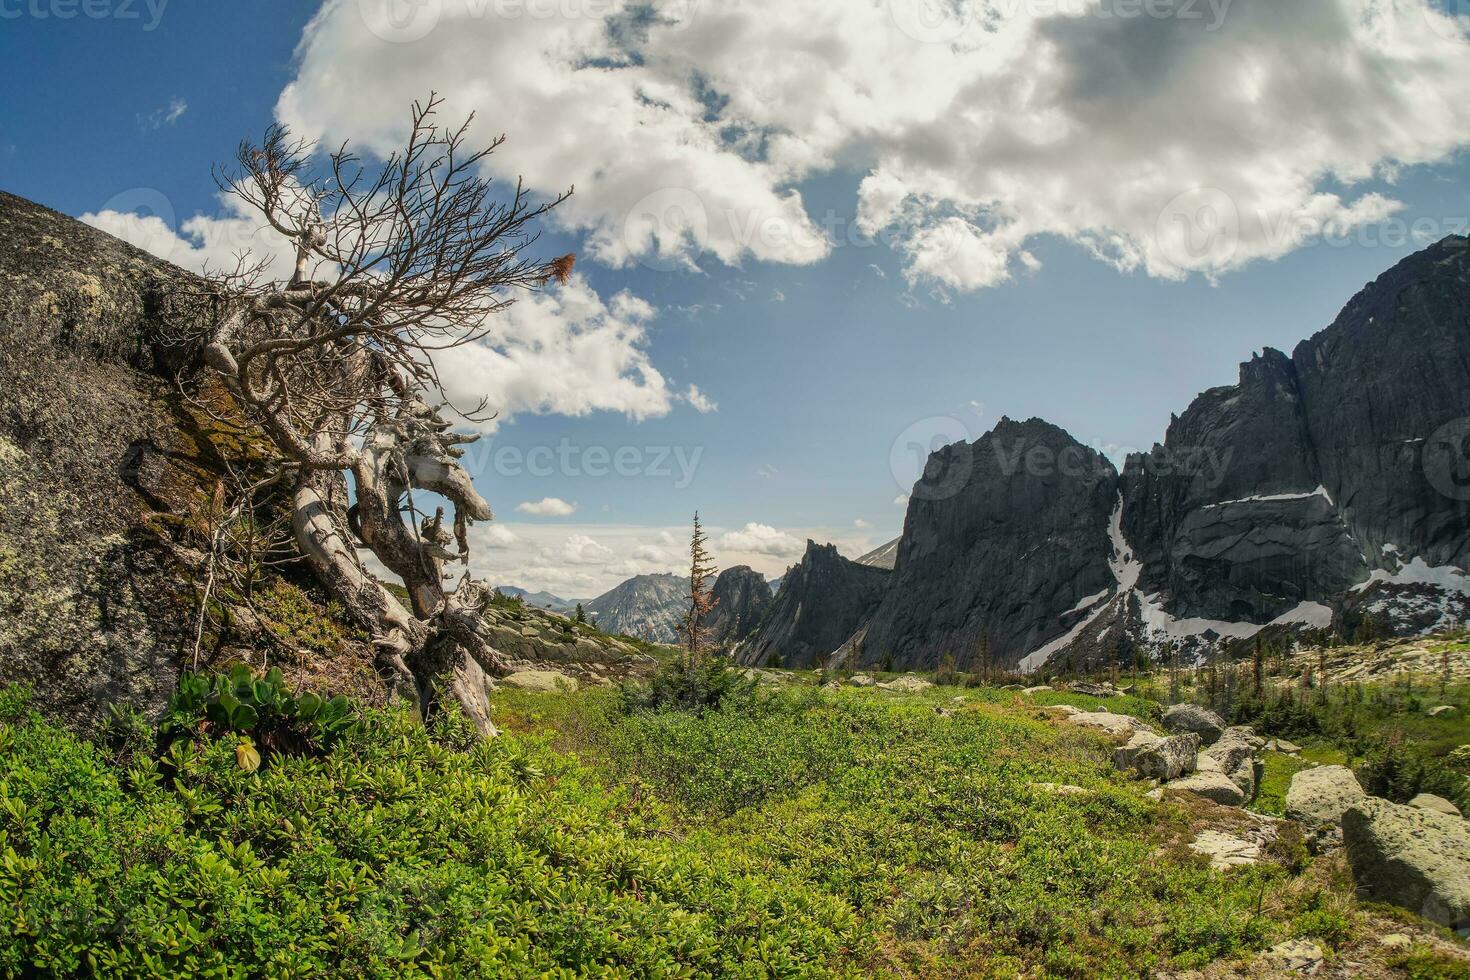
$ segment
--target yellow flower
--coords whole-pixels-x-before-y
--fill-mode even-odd
[[[246,772],[251,773],[256,772],[261,764],[261,756],[249,738],[242,738],[236,747],[235,753],[239,767]]]

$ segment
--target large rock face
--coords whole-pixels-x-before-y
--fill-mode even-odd
[[[1432,568],[1470,563],[1470,420],[1470,391],[1462,382],[1470,357],[1470,250],[1465,239],[1451,238],[1408,258],[1357,294],[1330,327],[1298,345],[1291,356],[1269,349],[1242,366],[1238,385],[1206,392],[1170,425],[1164,444],[1128,460],[1124,471],[1125,532],[1143,563],[1142,590],[1167,596],[1166,610],[1176,616],[1263,624],[1305,602],[1334,599],[1370,577],[1391,577],[1415,558]]]
[[[1117,496],[1117,475],[1106,459],[1047,422],[1005,420],[975,443],[951,445],[933,454],[911,495],[891,587],[874,617],[863,646],[860,662],[914,668],[934,667],[951,655],[962,668],[974,663],[987,639],[993,664],[1014,665],[1029,652],[1063,634],[1080,618],[1083,599],[1110,591],[1116,580],[1110,569],[1109,519]]]
[[[709,642],[719,646],[734,645],[748,637],[765,618],[773,601],[773,592],[763,575],[747,566],[734,566],[720,572],[712,588],[712,596],[716,601],[715,608],[702,624],[709,630]]]
[[[842,557],[832,544],[819,545],[809,540],[802,561],[787,572],[766,616],[754,634],[737,647],[734,654],[741,663],[755,666],[777,663],[787,668],[812,666],[822,662],[844,644],[869,619],[883,595],[891,573],[884,569],[860,564]]]
[[[689,608],[687,579],[673,574],[637,575],[585,604],[584,610],[604,632],[628,636],[653,642],[677,643],[679,631]]]
[[[40,206],[0,192],[0,521],[0,681],[31,684],[40,705],[60,717],[85,722],[101,716],[108,702],[125,701],[155,711],[173,687],[191,630],[189,581],[162,546],[158,528],[183,519],[196,499],[207,453],[181,425],[185,413],[169,379],[192,354],[169,344],[173,326],[192,312],[175,299],[191,277],[141,251]]]
[[[1409,909],[1440,925],[1460,929],[1470,925],[1470,822],[1458,817],[1415,806],[1400,805],[1369,797],[1348,807],[1343,816],[1344,839],[1355,880],[1376,898]]]

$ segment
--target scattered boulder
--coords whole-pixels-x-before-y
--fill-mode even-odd
[[[1192,732],[1199,735],[1204,744],[1209,745],[1217,741],[1226,729],[1226,722],[1213,711],[1200,705],[1184,703],[1171,706],[1163,714],[1163,725],[1166,730],[1173,733]]]
[[[783,685],[786,679],[784,675],[768,670],[756,668],[745,668],[739,671],[745,679],[761,685]]]
[[[1247,801],[1245,794],[1235,782],[1219,771],[1197,772],[1169,782],[1165,785],[1169,791],[1189,792],[1225,806],[1236,807],[1244,806]]]
[[[1325,961],[1325,955],[1320,946],[1307,940],[1293,939],[1280,943],[1267,952],[1266,957],[1277,972],[1310,975],[1320,971]]]
[[[1068,709],[1069,720],[1075,724],[1097,729],[1116,735],[1125,735],[1138,731],[1147,730],[1147,726],[1135,717],[1107,712],[1086,712],[1069,705],[1059,707]]]
[[[925,679],[913,676],[901,676],[893,680],[877,684],[878,689],[902,693],[917,693],[933,687],[933,683]]]
[[[1208,857],[1212,867],[1218,870],[1259,863],[1262,849],[1258,843],[1240,838],[1217,830],[1207,829],[1200,832],[1189,846],[1191,850]]]
[[[1177,779],[1194,771],[1199,744],[1198,734],[1190,733],[1165,737],[1146,729],[1135,732],[1127,744],[1114,750],[1113,761],[1115,767],[1121,770],[1132,770],[1142,778],[1151,778],[1166,782]]]
[[[851,676],[847,681],[848,684],[859,687],[870,687],[875,685],[876,681],[871,675],[863,673],[859,673]]]
[[[1400,805],[1376,798],[1363,798],[1348,807],[1342,817],[1344,839],[1355,882],[1373,898],[1406,908],[1439,925],[1457,929],[1470,925],[1470,823],[1459,817],[1420,807]]]
[[[1284,739],[1274,739],[1275,745],[1273,750],[1282,753],[1290,755],[1299,755],[1302,751],[1301,747]],[[1267,748],[1272,748],[1269,744]]]
[[[1115,696],[1118,692],[1110,686],[1101,685],[1084,682],[1073,682],[1068,686],[1068,690],[1074,693],[1101,698]]]
[[[1366,799],[1367,795],[1351,770],[1343,766],[1332,765],[1303,770],[1294,775],[1285,799],[1285,815],[1290,819],[1297,820],[1309,830],[1316,830],[1323,827],[1341,828],[1344,812],[1350,807]]]
[[[1426,793],[1422,793],[1410,800],[1409,805],[1461,818],[1462,813],[1451,801],[1435,795]]]
[[[1440,717],[1454,714],[1457,710],[1456,706],[1448,705],[1441,705],[1429,709],[1426,713],[1430,717]]]
[[[1247,803],[1254,798],[1261,774],[1261,765],[1255,757],[1257,752],[1264,746],[1264,742],[1249,727],[1226,728],[1215,743],[1205,750],[1204,754],[1213,758],[1220,764],[1220,770],[1236,784],[1245,795]]]
[[[1050,692],[1054,690],[1050,685],[1039,685],[1022,689],[1022,694],[1031,695],[1046,692]]]
[[[503,678],[500,682],[508,686],[526,690],[549,692],[568,691],[575,691],[579,685],[576,679],[559,671],[531,669],[517,671]]]

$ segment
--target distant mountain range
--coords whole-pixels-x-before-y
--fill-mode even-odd
[[[986,650],[993,664],[1035,670],[1173,649],[1195,658],[1208,649],[1327,630],[1346,636],[1416,633],[1470,621],[1470,292],[1470,240],[1454,236],[1403,260],[1351,300],[1333,324],[1286,354],[1269,348],[1241,366],[1239,384],[1206,391],[1170,423],[1164,443],[1127,458],[1121,473],[1104,457],[1045,420],[1004,420],[976,441],[947,446],[932,454],[910,495],[902,537],[853,562],[811,543],[801,564],[784,576],[767,616],[736,648],[741,662],[802,664],[839,657],[855,664],[930,669],[951,656],[963,670]]]
[[[569,613],[573,611],[580,600],[572,599],[566,599],[545,591],[531,592],[515,586],[501,585],[496,587],[497,591],[506,596],[522,599],[528,605],[538,608],[560,613]]]
[[[585,604],[584,609],[603,632],[663,643],[677,642],[679,630],[688,609],[688,581],[682,576],[671,574],[654,574],[633,577]]]

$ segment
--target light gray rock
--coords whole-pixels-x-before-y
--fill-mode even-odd
[[[1033,695],[1038,693],[1049,692],[1055,690],[1049,685],[1040,685],[1029,687],[1023,689],[1022,693],[1028,695]]]
[[[917,693],[932,688],[935,684],[925,679],[912,676],[902,676],[889,681],[876,684],[879,689],[893,692],[904,693]]]
[[[1074,682],[1068,685],[1068,690],[1074,693],[1101,698],[1115,696],[1118,692],[1109,686],[1082,682]]]
[[[1244,806],[1247,801],[1244,793],[1235,782],[1219,771],[1204,771],[1191,774],[1167,783],[1165,788],[1171,791],[1187,792],[1203,797],[1221,805],[1235,807]]]
[[[1430,717],[1441,717],[1453,714],[1457,711],[1457,707],[1450,705],[1441,705],[1429,709],[1426,714]]]
[[[1285,799],[1285,815],[1304,824],[1309,830],[1323,826],[1340,827],[1344,811],[1368,797],[1349,768],[1334,765],[1302,770],[1294,775]]]
[[[1203,744],[1210,745],[1218,740],[1227,727],[1225,721],[1211,709],[1195,704],[1179,704],[1168,707],[1163,716],[1163,727],[1168,731],[1174,733],[1194,732],[1200,736]]]
[[[1421,793],[1412,799],[1409,805],[1458,817],[1462,816],[1461,811],[1451,801],[1435,795],[1426,793]]]
[[[1209,858],[1212,867],[1220,870],[1259,863],[1261,849],[1258,843],[1240,838],[1217,830],[1205,829],[1189,845],[1190,849]]]
[[[1220,770],[1238,786],[1245,795],[1247,803],[1254,798],[1260,779],[1260,764],[1255,756],[1266,743],[1247,727],[1233,727],[1224,730],[1217,741],[1203,752],[1213,758],[1220,764]]]
[[[577,680],[569,675],[553,670],[521,670],[507,676],[500,681],[505,685],[525,690],[548,692],[575,691],[578,686]]]
[[[1300,746],[1283,739],[1277,739],[1276,751],[1290,755],[1299,755],[1302,750]]]
[[[848,678],[847,683],[853,686],[860,687],[870,687],[875,685],[876,681],[872,676],[864,673],[855,674]]]
[[[1167,736],[1161,736],[1150,731],[1141,730],[1134,733],[1129,743],[1114,750],[1113,762],[1117,769],[1134,771],[1139,777],[1156,779],[1166,782],[1177,779],[1194,771],[1200,738],[1195,733]]]
[[[1068,720],[1075,724],[1097,729],[1116,735],[1124,735],[1139,731],[1147,731],[1149,727],[1135,717],[1108,712],[1086,712],[1071,706],[1057,706],[1070,709]]]
[[[1458,930],[1470,925],[1470,821],[1421,807],[1397,805],[1377,798],[1365,798],[1348,807],[1343,816],[1344,840],[1356,883],[1374,898],[1406,908],[1437,924]]]
[[[1325,954],[1319,945],[1306,940],[1295,939],[1282,942],[1269,950],[1266,956],[1276,970],[1286,973],[1308,975],[1317,973],[1322,967],[1325,961]]]

